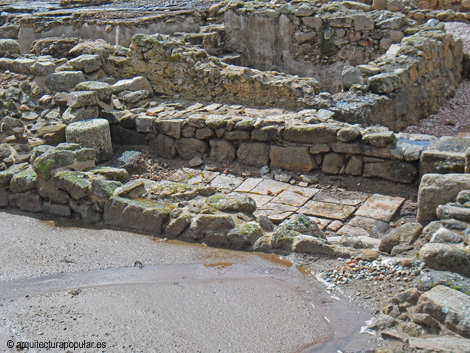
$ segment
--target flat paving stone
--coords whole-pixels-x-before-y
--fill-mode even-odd
[[[251,198],[256,202],[257,208],[259,208],[273,200],[275,198],[272,196],[265,195],[261,195],[250,193],[242,193],[243,196],[247,196]]]
[[[232,191],[233,190],[239,186],[243,181],[241,178],[233,177],[235,176],[225,175],[219,175],[213,179],[210,184],[211,186],[222,189],[227,189]]]
[[[328,225],[327,230],[335,232],[339,230],[340,228],[344,226],[344,223],[338,220],[335,220]]]
[[[281,192],[278,196],[274,198],[272,202],[276,203],[285,204],[298,207],[303,206],[311,197],[304,196],[295,190],[288,189],[286,190]]]
[[[180,169],[181,170],[178,170],[171,175],[166,178],[166,180],[173,182],[181,182],[186,180],[189,178],[189,174]]]
[[[259,178],[247,178],[242,184],[235,189],[236,192],[249,192],[255,188],[255,187],[260,183],[265,179]]]
[[[378,220],[372,218],[359,216],[356,216],[350,220],[348,224],[349,225],[354,227],[358,227],[362,228],[368,232],[369,236],[375,237],[379,237],[385,233],[389,228],[389,223]]]
[[[336,234],[339,236],[344,236],[342,235],[358,237],[361,236],[369,236],[369,233],[365,230],[363,228],[351,226],[349,225],[344,225],[343,227],[338,230]]]
[[[281,204],[277,204],[270,202],[257,209],[254,213],[254,216],[265,215],[274,223],[278,224],[289,217],[294,214],[294,212],[299,208]]]
[[[290,185],[288,189],[286,190],[294,192],[302,196],[310,198],[314,196],[321,191],[321,189],[312,187],[305,187],[294,185]]]
[[[202,171],[198,174],[193,176],[190,175],[190,178],[187,180],[188,184],[194,185],[195,184],[205,184],[209,183],[214,179],[221,173],[218,172]]]
[[[310,216],[306,216],[315,222],[322,231],[326,229],[327,227],[332,221],[328,219],[316,217]]]
[[[392,197],[378,194],[374,194],[359,208],[355,215],[358,216],[362,216],[380,220],[385,222],[389,222],[397,212],[405,200],[404,198],[398,197]]]
[[[277,195],[281,192],[289,188],[290,184],[285,183],[269,179],[265,179],[257,185],[251,192],[254,193],[265,195],[272,195],[276,196]]]
[[[359,192],[347,191],[340,189],[329,189],[327,190],[323,190],[319,192],[319,193],[315,195],[314,200],[318,201],[336,203],[344,205],[349,205],[356,206],[360,204],[368,199],[369,195]]]
[[[356,206],[342,205],[336,203],[322,202],[313,200],[307,202],[299,211],[299,213],[326,218],[344,221],[348,219],[352,215],[356,209]]]

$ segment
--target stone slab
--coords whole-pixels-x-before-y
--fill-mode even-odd
[[[437,206],[450,202],[454,202],[458,194],[461,190],[470,189],[470,174],[426,174],[422,178],[418,194],[418,204],[417,221],[422,224],[425,225],[437,218],[436,213]]]
[[[265,179],[259,178],[247,178],[240,186],[235,189],[235,191],[240,192],[248,192],[252,190],[260,183]]]
[[[290,184],[280,182],[275,180],[265,179],[256,186],[251,192],[254,193],[265,195],[277,195],[283,191],[289,188]]]
[[[360,207],[356,213],[356,216],[362,216],[380,220],[385,222],[389,222],[398,211],[400,207],[406,199],[399,197],[394,197],[377,194],[374,194]]]
[[[346,191],[341,189],[334,189],[330,190],[323,190],[315,195],[314,199],[317,201],[336,203],[345,205],[349,205],[356,206],[365,201],[366,201],[369,195],[363,193],[350,191]]]
[[[442,137],[431,142],[429,146],[425,149],[421,155],[420,164],[420,176],[429,173],[464,173],[465,165],[465,153],[468,148],[470,148],[470,139],[468,138]]]
[[[243,194],[243,196],[247,196],[251,198],[256,201],[257,207],[258,208],[259,208],[264,205],[273,200],[275,198],[272,196],[249,193],[247,194]]]
[[[339,236],[343,236],[341,235],[356,237],[363,236],[367,236],[370,234],[364,229],[359,227],[355,227],[350,225],[346,225],[339,229],[336,234]]]
[[[241,178],[233,177],[235,176],[223,175],[219,175],[216,177],[211,181],[210,186],[216,187],[216,188],[233,190],[239,186],[243,181]]]
[[[190,173],[190,177],[187,182],[191,185],[198,184],[205,184],[209,183],[219,175],[221,173],[215,172],[205,171],[201,171],[200,173],[191,177]]]
[[[446,336],[430,337],[425,338],[417,337],[409,337],[408,341],[409,347],[412,351],[440,352],[444,353],[465,352],[470,352],[470,340],[461,337],[445,335]]]
[[[417,311],[430,314],[433,318],[442,323],[448,328],[466,338],[470,338],[470,296],[448,287],[439,285],[422,294],[418,301]]]
[[[329,219],[322,218],[310,216],[307,217],[309,218],[315,222],[322,231],[326,229],[327,227],[331,222],[331,220]]]
[[[275,204],[270,202],[257,209],[254,213],[255,216],[266,215],[273,223],[278,224],[286,219],[292,215],[298,208],[287,205],[279,204]]]
[[[367,217],[360,216],[356,216],[348,223],[350,226],[359,227],[367,231],[369,235],[376,238],[385,233],[389,228],[389,223]]]
[[[356,206],[343,205],[334,203],[322,202],[313,200],[306,203],[298,212],[308,215],[316,216],[324,218],[334,219],[344,221],[348,219],[352,215],[356,209]]]
[[[310,189],[298,187],[290,187],[290,188],[281,192],[278,196],[274,198],[272,202],[275,203],[285,204],[298,207],[303,206],[314,194],[314,189]],[[303,193],[304,190],[300,190],[303,189],[308,192]],[[318,189],[317,190],[318,193]]]

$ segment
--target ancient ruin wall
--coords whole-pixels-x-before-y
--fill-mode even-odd
[[[18,39],[20,44],[22,53],[29,53],[32,43],[37,40],[42,38],[57,37],[73,37],[83,39],[102,39],[114,45],[129,46],[132,38],[136,33],[151,34],[157,33],[166,34],[172,34],[176,32],[198,32],[205,23],[205,15],[198,11],[170,13],[170,14],[149,15],[132,19],[111,19],[89,18],[87,14],[58,13],[56,18],[53,19],[47,16],[31,16],[20,20],[17,24],[12,26],[16,28],[16,32],[9,26],[11,33],[5,33],[4,38],[11,38]]]
[[[410,24],[402,14],[352,11],[342,7],[338,13],[330,13],[325,10],[321,11],[315,7],[302,7],[284,6],[280,8],[254,10],[249,8],[236,9],[225,12],[226,48],[241,54],[240,65],[266,70],[274,70],[302,76],[315,77],[321,84],[323,91],[334,93],[341,91],[341,72],[345,66],[365,64],[383,54],[392,44],[400,42]]]
[[[319,84],[314,78],[303,78],[275,72],[261,71],[243,67],[225,64],[218,59],[208,55],[206,51],[197,47],[184,42],[182,38],[158,35],[151,36],[137,35],[133,37],[128,57],[116,56],[109,57],[107,71],[115,77],[128,77],[143,76],[149,79],[155,91],[160,94],[171,95],[178,94],[186,98],[199,99],[256,105],[270,105],[294,107],[302,105],[300,99],[315,96],[319,91]]]
[[[177,157],[187,160],[197,157],[204,158],[220,164],[236,162],[250,166],[261,167],[267,165],[288,170],[308,172],[314,170],[320,170],[326,174],[338,175],[342,174],[369,177],[375,177],[401,183],[412,183],[417,180],[419,159],[424,146],[403,139],[399,140],[393,132],[382,127],[361,128],[357,126],[338,122],[333,119],[333,112],[326,110],[305,110],[298,113],[293,113],[265,110],[261,115],[253,114],[240,108],[215,104],[207,106],[201,104],[178,110],[162,105],[132,117],[135,127],[129,127],[129,113],[124,120],[119,113],[113,120],[117,123],[111,126],[113,142],[123,144],[146,144],[161,157],[170,159]]]

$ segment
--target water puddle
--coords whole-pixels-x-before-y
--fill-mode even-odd
[[[167,287],[211,287],[216,283],[219,289],[234,283],[245,283],[242,291],[251,288],[246,282],[253,283],[253,288],[259,283],[275,283],[273,287],[279,286],[296,295],[304,304],[312,306],[325,323],[331,333],[331,338],[312,347],[306,347],[301,353],[316,352],[335,352],[341,349],[352,351],[371,348],[374,344],[370,335],[360,333],[362,326],[372,317],[367,311],[343,298],[339,295],[335,297],[327,287],[317,279],[308,266],[302,266],[292,262],[287,258],[271,254],[211,248],[203,244],[153,238],[154,242],[143,242],[142,246],[148,247],[154,245],[161,253],[171,254],[170,263],[157,265],[147,265],[144,260],[142,266],[88,270],[81,270],[37,277],[0,281],[0,303],[7,303],[11,301],[65,291],[72,293],[100,287],[111,289],[119,286],[156,284],[160,288]],[[82,227],[74,221],[52,220],[41,217],[34,219],[22,216],[29,227],[39,233],[44,232],[50,235],[54,246],[70,238],[76,238],[77,246],[80,247],[96,238],[102,246],[107,246],[107,242],[100,242],[109,237],[108,233],[113,233],[108,245],[114,246],[114,239],[134,239],[142,236],[133,233],[103,229],[98,227]],[[10,222],[15,224],[15,229],[22,226],[19,216],[13,216]],[[72,256],[63,258],[65,262],[78,259]],[[44,238],[40,241],[47,245],[47,240]],[[21,229],[27,232],[26,226]],[[295,312],[290,313],[296,317]]]
[[[0,282],[0,301],[10,300],[35,295],[42,295],[53,292],[73,290],[104,286],[132,284],[167,283],[180,285],[194,283],[203,283],[216,280],[219,284],[226,281],[269,278],[282,281],[283,285],[294,286],[328,322],[332,331],[332,338],[315,346],[304,349],[301,353],[326,352],[335,352],[339,349],[357,350],[371,348],[370,335],[360,334],[361,327],[366,320],[370,319],[370,315],[362,309],[344,300],[334,300],[322,284],[317,281],[307,268],[299,266],[267,267],[227,262],[213,262],[215,263],[195,264],[144,266],[141,270],[137,267],[119,268],[72,273],[66,273],[38,278]],[[277,257],[282,265],[287,265],[288,261]]]

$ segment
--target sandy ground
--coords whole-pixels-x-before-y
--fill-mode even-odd
[[[5,345],[10,338],[14,341],[80,341],[106,342],[107,349],[84,350],[80,349],[73,351],[156,352],[322,352],[340,349],[357,350],[373,347],[370,336],[357,333],[371,314],[360,307],[330,293],[311,275],[299,270],[288,261],[277,256],[209,248],[203,245],[160,240],[133,233],[106,229],[78,228],[56,221],[45,221],[19,214],[0,212],[0,351],[5,351]],[[314,343],[327,340],[321,346],[311,347]]]

